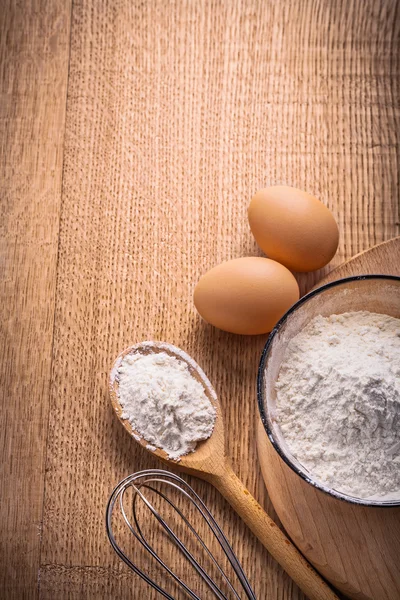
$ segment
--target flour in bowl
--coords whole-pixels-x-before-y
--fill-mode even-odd
[[[352,312],[328,317],[317,316],[288,344],[275,387],[277,396],[276,420],[291,452],[304,467],[317,479],[331,488],[356,497],[374,499],[400,499],[400,320],[386,315],[364,312]]]
[[[163,449],[170,458],[177,459],[195,449],[197,442],[207,439],[212,433],[216,416],[216,410],[205,393],[203,385],[192,376],[186,362],[164,352],[145,354],[131,353],[124,357],[117,369],[116,378],[118,382],[118,398],[123,411],[121,417],[128,420],[134,430],[148,442],[148,449],[153,451],[156,447]]]

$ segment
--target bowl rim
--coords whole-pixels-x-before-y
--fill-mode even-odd
[[[257,396],[259,412],[264,429],[273,447],[280,457],[291,469],[295,473],[309,484],[326,494],[337,499],[353,504],[371,507],[375,507],[388,508],[400,506],[400,499],[384,501],[358,498],[336,491],[313,479],[295,465],[281,447],[279,443],[275,438],[271,426],[268,412],[265,408],[264,402],[265,376],[266,369],[265,364],[269,356],[272,344],[276,336],[291,314],[315,296],[327,290],[353,281],[370,280],[384,280],[400,282],[400,276],[379,274],[366,274],[341,278],[322,285],[304,295],[294,304],[290,307],[277,323],[270,333],[262,353],[258,369],[257,380]]]

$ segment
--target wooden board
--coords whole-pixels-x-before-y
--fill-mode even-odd
[[[338,279],[357,275],[376,274],[395,275],[400,276],[400,236],[391,240],[382,243],[366,251],[360,253],[333,270],[319,282],[315,287],[319,287],[324,284]]]
[[[198,361],[216,387],[226,416],[228,450],[236,470],[250,491],[272,512],[257,465],[253,426],[256,413],[255,374],[265,337],[243,338],[219,332],[201,322],[192,305],[192,291],[199,276],[219,261],[243,255],[260,255],[246,222],[246,207],[253,192],[270,183],[286,183],[313,192],[333,210],[341,231],[340,247],[330,269],[356,253],[399,234],[398,128],[399,124],[399,1],[380,0],[265,2],[199,1],[151,2],[74,0],[72,10],[66,128],[63,142],[70,3],[26,3],[19,9],[8,3],[0,16],[6,25],[1,40],[2,124],[7,134],[0,149],[3,172],[4,233],[1,249],[5,325],[2,364],[3,481],[9,486],[2,503],[2,594],[9,598],[34,597],[40,580],[40,599],[156,598],[115,559],[104,534],[104,507],[111,488],[124,474],[156,464],[119,428],[108,402],[107,379],[112,360],[123,347],[142,339],[163,339],[182,347]],[[224,527],[261,599],[300,600],[303,596],[245,528],[217,493],[205,483],[193,482]],[[303,293],[324,275],[326,271],[299,277]],[[58,226],[61,163],[64,150],[60,236]]]
[[[21,3],[2,2],[0,10],[0,188],[1,208],[0,231],[0,304],[2,312],[0,323],[1,354],[0,359],[0,446],[2,454],[0,476],[1,501],[0,506],[0,597],[9,599],[36,598],[38,594],[38,579],[42,533],[45,459],[48,421],[59,226],[70,25],[70,2],[38,0]]]

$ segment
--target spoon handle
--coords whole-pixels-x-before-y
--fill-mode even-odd
[[[297,549],[295,546],[268,515],[261,506],[251,495],[228,464],[223,474],[213,475],[209,480],[220,492],[263,545],[306,595],[311,600],[340,600],[337,596]]]

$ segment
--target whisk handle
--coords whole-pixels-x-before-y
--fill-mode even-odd
[[[337,596],[297,549],[294,545],[252,496],[228,465],[223,473],[215,476],[211,480],[212,484],[216,487],[263,545],[306,595],[311,600],[340,600]]]

